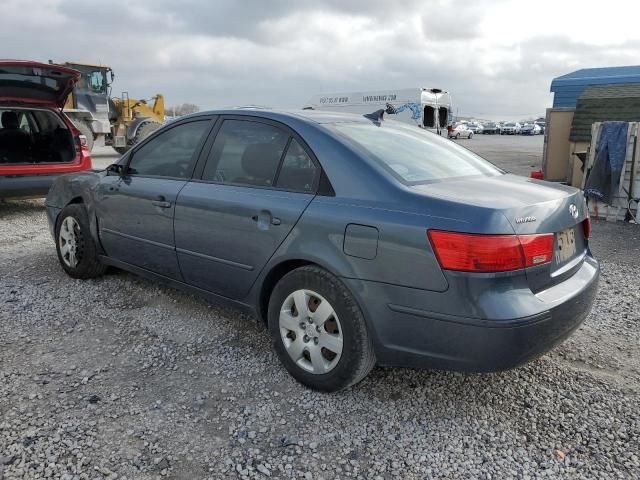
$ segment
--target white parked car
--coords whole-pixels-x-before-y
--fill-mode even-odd
[[[526,124],[521,127],[520,132],[521,135],[538,135],[542,133],[542,129],[539,125],[535,124]]]
[[[468,124],[459,124],[453,129],[449,135],[449,138],[456,138],[454,139],[464,138],[471,139],[474,134],[473,130],[469,128]]]
[[[508,122],[503,125],[501,132],[502,135],[514,135],[519,134],[521,129],[521,124],[512,122]]]
[[[479,134],[483,133],[483,127],[481,124],[475,123],[469,123],[468,125],[467,123],[467,128],[470,130],[475,134]]]

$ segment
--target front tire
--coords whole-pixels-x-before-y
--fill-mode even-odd
[[[339,279],[319,267],[309,266],[294,270],[283,277],[274,288],[270,298],[268,313],[269,329],[274,341],[275,350],[286,369],[299,382],[313,389],[332,392],[347,388],[361,381],[375,365],[375,357],[372,340],[367,328],[363,314],[352,295]]]
[[[473,135],[473,133],[470,133],[468,137],[468,139],[472,139]]]
[[[55,230],[56,248],[60,264],[66,273],[73,278],[86,279],[102,276],[107,268],[98,259],[97,247],[91,234],[88,216],[86,209],[83,204],[72,204],[65,207],[58,217]]]

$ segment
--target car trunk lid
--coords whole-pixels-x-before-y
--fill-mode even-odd
[[[54,64],[45,64],[37,62],[17,60],[0,60],[0,101],[55,106],[59,108],[63,107],[68,96],[80,77],[80,72],[69,68]]]
[[[529,285],[533,292],[540,291],[562,281],[573,274],[581,265],[587,250],[587,241],[584,225],[588,218],[588,212],[582,192],[574,188],[510,174],[496,176],[478,177],[415,186],[411,188],[418,192],[471,207],[470,211],[477,212],[477,208],[500,212],[507,220],[512,230],[496,231],[491,233],[524,235],[547,234],[554,234],[554,250],[551,263],[527,268],[526,272]]]

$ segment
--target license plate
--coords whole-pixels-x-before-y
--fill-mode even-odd
[[[576,252],[575,229],[571,228],[558,232],[556,235],[557,242],[556,243],[555,257],[557,265],[563,263],[575,256]]]

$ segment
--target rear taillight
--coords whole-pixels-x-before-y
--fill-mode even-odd
[[[524,258],[524,266],[528,267],[540,265],[551,262],[554,248],[554,234],[536,234],[534,235],[518,235],[517,237],[522,247]]]
[[[591,220],[589,216],[587,216],[587,218],[582,222],[584,233],[585,239],[589,239],[591,231]]]
[[[530,178],[541,180],[544,180],[544,172],[541,170],[532,170],[530,174]]]
[[[520,235],[494,235],[474,234],[433,230],[429,230],[428,235],[442,269],[473,272],[495,272],[515,270],[549,263],[553,258],[554,234]]]
[[[87,137],[77,132],[74,137],[76,152],[77,157],[82,161],[86,158],[91,158],[91,153],[88,147]]]

